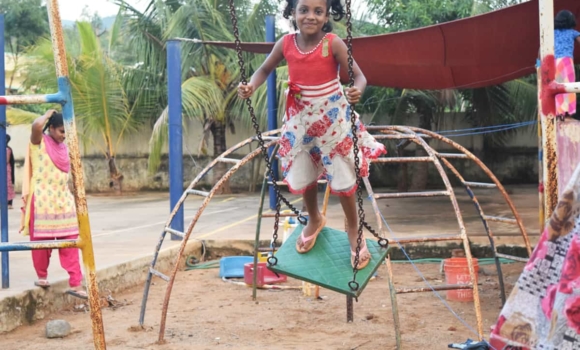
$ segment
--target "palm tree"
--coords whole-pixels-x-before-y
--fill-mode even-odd
[[[110,178],[110,186],[119,195],[122,191],[123,174],[117,166],[115,161],[116,151],[123,138],[127,133],[135,130],[142,122],[130,107],[127,95],[123,88],[122,77],[126,69],[112,60],[106,49],[101,46],[99,39],[88,22],[78,22],[76,26],[78,33],[78,42],[68,43],[76,47],[68,51],[74,54],[67,56],[74,103],[82,139],[85,145],[91,145],[100,151],[107,160]],[[25,84],[29,87],[35,86],[39,87],[44,91],[56,91],[56,83],[51,40],[44,39],[29,52],[33,62],[28,67],[27,78]]]
[[[481,127],[530,121],[534,120],[537,116],[537,97],[536,74],[519,79],[517,79],[503,84],[477,89],[461,91],[464,98],[469,102],[466,109],[466,116],[473,126]],[[504,146],[517,130],[514,129],[499,132],[486,134],[484,137],[484,149]]]
[[[122,0],[117,0],[123,14],[122,31],[127,43],[138,48],[137,60],[150,70],[145,76],[155,77],[146,82],[138,77],[132,77],[137,84],[146,84],[156,91],[166,92],[166,80],[165,43],[168,39],[178,37],[198,39],[204,41],[234,41],[227,5],[222,2],[212,2],[208,0],[190,0],[183,2],[169,2],[151,1],[144,12],[140,12]],[[190,43],[184,43],[182,47],[183,67],[182,99],[184,120],[195,120],[203,125],[204,135],[200,148],[200,153],[207,153],[205,142],[212,134],[213,138],[213,152],[216,156],[226,151],[226,130],[233,125],[233,121],[248,115],[241,107],[236,95],[238,83],[240,79],[236,56],[233,51],[206,45]],[[253,5],[248,0],[239,0],[236,5],[239,18],[240,36],[243,41],[263,41],[265,30],[263,24],[267,13],[274,10],[272,4],[266,0]],[[150,143],[149,171],[154,171],[159,167],[162,148],[167,143],[167,111],[165,107],[155,124]],[[265,104],[258,102],[265,100],[265,91],[262,87],[254,97],[258,101],[256,111],[258,115],[265,115]],[[256,68],[259,61],[255,56],[245,54],[249,74]],[[218,167],[214,173],[215,178],[220,178],[227,169]],[[166,98],[158,96],[158,100],[163,102],[163,106],[167,105]],[[224,192],[229,192],[229,186],[223,186]]]

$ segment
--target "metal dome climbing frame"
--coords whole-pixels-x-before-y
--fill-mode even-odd
[[[366,128],[371,132],[377,132],[383,135],[374,135],[375,139],[398,140],[407,140],[416,144],[425,150],[429,156],[423,157],[386,157],[377,159],[372,163],[432,162],[444,183],[446,190],[415,192],[385,193],[374,193],[369,181],[365,178],[364,182],[376,216],[378,228],[381,233],[384,229],[382,217],[377,200],[387,198],[400,198],[448,196],[455,212],[460,231],[459,235],[454,235],[439,237],[428,237],[393,240],[389,240],[389,245],[394,244],[423,243],[441,241],[462,241],[468,263],[471,283],[464,288],[473,288],[474,303],[478,332],[481,339],[483,335],[483,329],[478,288],[476,282],[475,273],[471,259],[472,258],[466,230],[458,203],[452,186],[442,164],[454,174],[461,183],[472,200],[478,212],[486,232],[495,261],[500,287],[502,304],[505,303],[505,290],[500,262],[500,258],[526,262],[527,259],[505,254],[498,253],[494,237],[488,222],[499,222],[517,225],[522,236],[529,257],[532,252],[525,227],[516,209],[503,186],[491,171],[474,155],[456,142],[431,131],[419,128],[406,126],[370,126]],[[508,218],[486,215],[471,188],[497,188],[500,192],[513,214],[513,218]],[[388,278],[390,289],[393,315],[396,335],[397,348],[401,348],[401,336],[396,295],[409,293],[456,289],[455,286],[438,286],[431,288],[395,288],[390,260],[387,258]],[[467,182],[448,159],[469,159],[475,162],[484,172],[493,183]],[[440,153],[436,151],[424,140],[426,138],[437,140],[447,144],[456,149],[460,153]]]
[[[422,147],[427,153],[427,157],[385,157],[374,160],[373,163],[432,162],[443,180],[446,190],[436,191],[389,193],[375,193],[367,179],[363,179],[377,219],[377,226],[381,232],[386,228],[382,225],[382,216],[377,201],[384,198],[398,198],[448,196],[454,209],[460,230],[460,234],[441,237],[430,237],[390,240],[390,243],[406,244],[439,241],[459,241],[463,244],[468,260],[471,279],[471,283],[467,285],[437,286],[433,290],[466,289],[473,289],[478,334],[481,338],[483,330],[478,290],[471,260],[468,237],[455,194],[444,167],[448,168],[461,182],[478,210],[496,260],[503,302],[505,295],[499,257],[520,261],[525,259],[498,253],[492,232],[489,226],[488,221],[508,223],[517,225],[522,235],[528,254],[532,253],[525,228],[509,196],[501,184],[493,174],[481,161],[465,148],[451,140],[430,131],[408,126],[368,126],[368,131],[373,133],[377,140],[408,140]],[[154,275],[168,282],[163,303],[158,340],[163,343],[168,308],[172,290],[183,256],[186,245],[197,222],[215,194],[234,173],[257,156],[261,155],[261,149],[257,148],[241,159],[230,158],[233,153],[257,140],[257,137],[251,137],[235,145],[208,164],[195,178],[183,193],[166,222],[155,250],[146,281],[141,308],[139,323],[143,326],[150,286]],[[472,188],[498,188],[513,214],[513,219],[486,215],[474,194]],[[175,257],[170,273],[167,275],[155,269],[159,252],[167,233],[173,234],[182,238],[178,253]],[[178,210],[184,205],[185,201],[190,195],[204,198],[196,213],[184,232],[179,232],[171,228],[171,224]],[[470,159],[480,167],[493,183],[466,182],[448,159]],[[395,288],[392,279],[392,270],[388,259],[387,264],[390,278],[392,305],[398,347],[400,347],[400,330],[398,319],[396,294],[431,291],[431,288]],[[200,182],[219,162],[233,165],[209,191],[198,190]],[[435,139],[454,147],[459,153],[439,153],[429,146],[425,138]],[[276,146],[280,129],[263,133],[263,139],[267,142],[266,147]],[[259,220],[269,215],[259,215]]]

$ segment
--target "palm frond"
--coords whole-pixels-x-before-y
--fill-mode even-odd
[[[217,87],[212,79],[208,77],[193,77],[182,83],[182,101],[183,115],[182,122],[185,130],[187,130],[186,124],[188,120],[194,120],[199,122],[203,125],[208,117],[224,115],[225,102],[221,90]],[[149,156],[148,167],[150,172],[155,172],[158,168],[160,164],[162,152],[168,140],[168,108],[165,108],[155,123],[153,129],[149,144]]]
[[[123,15],[122,23],[119,24],[122,35],[122,39],[128,48],[136,48],[135,55],[138,61],[146,67],[165,67],[166,58],[165,51],[165,44],[163,40],[163,34],[164,30],[167,26],[168,18],[163,14],[165,6],[163,2],[154,0],[151,1],[143,13],[138,10],[124,0],[116,0],[113,2],[119,6]]]
[[[467,118],[476,126],[487,126],[516,123],[520,122],[533,120],[537,118],[537,89],[534,83],[527,79],[518,79],[504,84],[469,91],[464,93],[470,101],[470,106]],[[486,135],[486,142],[494,146],[504,146],[518,129],[511,129]]]
[[[149,173],[153,174],[159,167],[161,163],[161,158],[163,151],[163,149],[167,142],[168,138],[168,108],[165,108],[160,116],[154,124],[152,133],[150,138],[149,145],[149,150],[148,167]]]
[[[75,108],[84,131],[88,135],[101,135],[110,155],[115,156],[115,146],[119,143],[115,140],[121,138],[125,131],[135,130],[136,125],[129,112],[128,102],[121,81],[119,70],[115,62],[109,59],[103,51],[90,23],[82,22],[77,24],[81,40],[81,54],[77,59],[77,73],[71,80],[75,102]]]
[[[25,125],[32,124],[33,121],[40,116],[40,115],[26,111],[16,108],[11,107],[7,107],[6,113],[7,121],[9,125]]]
[[[26,52],[30,60],[30,64],[26,66],[26,70],[25,74],[26,78],[23,83],[26,88],[34,92],[39,88],[43,88],[47,91],[56,91],[57,89],[56,72],[54,63],[54,56],[51,39],[40,39],[36,45],[32,47]]]

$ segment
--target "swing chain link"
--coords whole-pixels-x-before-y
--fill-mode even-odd
[[[361,244],[363,239],[363,227],[370,231],[374,237],[379,239],[378,243],[381,248],[388,248],[388,240],[379,236],[377,232],[365,221],[365,213],[363,208],[362,187],[362,178],[360,174],[360,164],[357,129],[356,123],[355,104],[350,106],[350,116],[353,145],[353,149],[355,162],[356,184],[356,188],[358,207],[358,215],[359,219],[358,226],[357,244],[354,261],[353,274],[353,278],[348,284],[352,291],[358,291],[360,285],[356,281],[357,269],[360,259]],[[346,9],[347,39],[348,68],[349,82],[349,88],[354,86],[353,56],[352,53],[352,27],[351,0],[345,0]]]
[[[279,221],[281,205],[280,201],[283,201],[292,212],[298,216],[298,221],[306,225],[306,218],[280,193],[280,189],[276,181],[268,153],[267,149],[265,145],[250,97],[244,101],[248,108],[251,118],[253,126],[256,132],[256,136],[267,166],[268,174],[269,175],[276,194],[276,211],[274,221],[273,235],[271,245],[272,255],[267,259],[269,266],[275,266],[277,263],[277,259],[274,255],[275,246],[278,238]],[[247,85],[246,73],[239,34],[238,23],[235,8],[234,0],[229,0],[230,14],[232,22],[233,32],[235,39],[235,48],[237,52],[238,62],[240,69],[240,80],[242,84]]]

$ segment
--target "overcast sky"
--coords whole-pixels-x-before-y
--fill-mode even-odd
[[[105,17],[117,14],[119,7],[109,0],[58,0],[61,17],[62,19],[71,20],[75,20],[79,19],[84,7],[88,6],[90,13],[97,12],[101,17]],[[127,1],[138,9],[143,10],[148,2],[147,0],[129,0]]]

